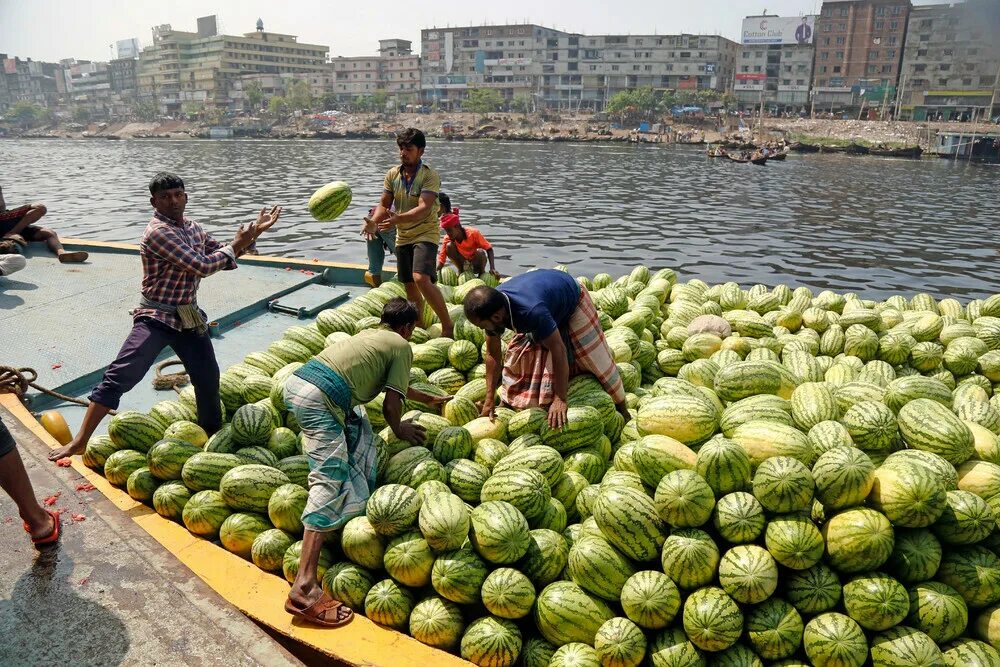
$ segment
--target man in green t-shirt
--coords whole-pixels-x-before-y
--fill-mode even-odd
[[[418,312],[422,312],[423,300],[427,301],[441,322],[443,337],[453,337],[453,326],[444,299],[436,285],[436,253],[440,239],[438,194],[441,188],[441,181],[436,171],[422,161],[427,139],[421,130],[409,127],[397,136],[401,164],[388,170],[385,177],[382,198],[371,217],[367,218],[363,233],[369,240],[395,231],[395,250],[398,279],[405,284],[408,298],[417,305]],[[366,278],[371,285],[376,286],[381,283],[381,274],[373,273],[370,268]]]
[[[299,569],[285,605],[286,612],[323,627],[335,627],[349,622],[353,616],[351,610],[324,593],[317,582],[318,558],[325,538],[352,518],[364,514],[367,501],[376,484],[376,451],[373,431],[363,406],[384,391],[383,412],[386,423],[396,436],[415,445],[423,444],[426,431],[418,424],[401,420],[404,397],[435,406],[452,398],[431,396],[408,386],[413,352],[408,342],[417,323],[417,310],[414,304],[402,298],[394,298],[385,305],[381,317],[382,327],[362,331],[349,339],[328,347],[290,376],[284,386],[284,400],[301,427],[303,438],[303,451],[309,458],[308,497],[302,517],[304,533]]]

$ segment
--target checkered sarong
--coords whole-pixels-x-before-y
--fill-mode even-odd
[[[585,372],[593,374],[617,404],[625,400],[625,393],[619,372],[605,338],[596,309],[585,287],[581,286],[580,297],[576,308],[571,315],[563,335],[570,358],[570,377]],[[548,350],[526,334],[517,334],[511,341],[506,354],[502,376],[504,385],[501,394],[502,401],[516,409],[540,406],[546,406],[552,403],[554,396],[554,388],[551,356]]]

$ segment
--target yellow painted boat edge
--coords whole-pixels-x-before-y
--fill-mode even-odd
[[[104,477],[84,466],[78,457],[74,457],[72,467],[105,496],[222,597],[252,619],[329,656],[358,667],[468,667],[469,663],[453,655],[431,648],[404,634],[383,628],[358,614],[349,625],[336,629],[322,629],[298,624],[282,607],[290,586],[282,577],[264,572],[254,565],[206,540],[192,535],[182,526],[161,517],[148,507],[134,500],[122,490],[110,485]],[[13,394],[0,395],[0,405],[51,449],[59,446]]]

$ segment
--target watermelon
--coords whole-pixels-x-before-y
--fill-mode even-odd
[[[767,549],[779,564],[794,570],[803,570],[816,564],[823,557],[824,539],[820,532],[809,519],[796,514],[774,516],[765,529],[765,542]]]
[[[474,443],[468,430],[460,426],[450,426],[440,430],[433,442],[433,452],[436,459],[444,464],[457,459],[467,459],[472,452]]]
[[[232,428],[230,424],[224,424],[216,433],[211,436],[203,448],[205,452],[234,454],[239,448],[239,446],[232,437]]]
[[[106,458],[104,466],[104,474],[109,483],[121,487],[125,486],[130,475],[137,470],[146,467],[146,457],[144,453],[133,449],[121,449],[112,453]]]
[[[363,613],[365,597],[375,582],[375,578],[369,570],[351,563],[342,562],[334,564],[327,568],[322,578],[322,589],[332,598],[346,605],[358,613]]]
[[[828,509],[835,510],[843,509],[861,504],[869,494],[875,480],[875,466],[865,453],[852,447],[838,447],[825,452],[818,457],[812,469],[812,477],[815,483],[816,498]]]
[[[615,617],[604,623],[595,635],[594,648],[601,665],[610,665],[618,667],[637,667],[642,661],[645,655],[647,642],[642,630],[633,622],[628,619],[620,617]]]
[[[600,667],[601,663],[600,659],[595,649],[588,645],[580,642],[571,642],[560,647],[555,651],[549,663],[549,667]]]
[[[412,526],[416,523],[420,507],[420,497],[414,489],[400,484],[388,484],[375,490],[367,502],[366,515],[371,525],[378,534],[387,537],[393,537],[407,531]]]
[[[871,507],[880,511],[896,526],[911,528],[925,527],[935,522],[944,512],[947,506],[946,486],[941,476],[928,468],[909,462],[893,462],[890,456],[884,464],[875,471],[872,489],[868,497],[868,502]]]
[[[989,667],[1000,664],[1000,653],[993,647],[983,642],[966,638],[957,640],[942,647],[944,664],[947,667]]]
[[[274,427],[272,414],[269,410],[258,404],[254,403],[241,406],[233,416],[230,424],[231,428],[232,439],[241,447],[266,444]]]
[[[258,535],[273,528],[265,516],[254,513],[244,513],[239,512],[228,515],[219,528],[219,539],[225,549],[246,559],[250,559],[252,546]]]
[[[548,529],[536,529],[529,532],[528,546],[524,555],[518,563],[518,568],[530,579],[538,590],[558,579],[568,563],[568,556],[569,546],[566,539],[560,534]]]
[[[968,608],[962,596],[954,589],[942,583],[931,581],[926,581],[909,588],[909,612],[906,618],[906,624],[925,633],[940,645],[957,638],[965,631],[968,621]]]
[[[627,617],[641,627],[652,630],[665,628],[673,621],[680,609],[681,603],[680,593],[671,579],[661,572],[649,570],[634,573],[625,583],[620,594],[620,602]]]
[[[418,523],[420,530],[431,549],[438,552],[455,550],[463,545],[470,529],[470,511],[460,497],[450,493],[431,494],[423,499],[418,515]],[[428,485],[424,484],[421,489]]]
[[[513,667],[522,647],[522,636],[517,626],[510,621],[491,616],[487,616],[476,620],[469,624],[462,637],[460,645],[460,655],[466,660],[480,667]]]
[[[721,496],[746,489],[750,483],[751,467],[749,457],[744,449],[732,441],[721,437],[716,437],[703,444],[697,452],[695,470],[708,484],[717,496]]]
[[[282,562],[282,572],[285,578],[289,583],[293,583],[298,575],[301,559],[301,551],[303,544],[302,540],[292,543],[285,552]],[[321,583],[327,570],[334,562],[331,551],[325,547],[320,547],[317,563],[317,572],[316,579],[317,583]]]
[[[974,439],[970,430],[950,409],[931,399],[918,398],[907,403],[900,409],[898,418],[899,430],[906,444],[911,448],[938,454],[953,465],[959,465],[969,458],[974,451]]]
[[[705,661],[698,649],[689,641],[683,629],[675,627],[665,629],[654,636],[649,643],[647,651],[647,662],[654,667],[671,667],[685,665],[704,665]]]
[[[515,562],[527,553],[531,541],[527,520],[517,508],[505,501],[485,501],[471,512],[469,538],[475,551],[489,562],[502,565]]]
[[[866,662],[868,655],[868,646],[863,630],[853,619],[840,613],[830,612],[815,617],[806,624],[803,633],[803,645],[806,653],[813,665],[820,667],[860,667]]]
[[[667,525],[680,528],[701,526],[710,519],[715,505],[715,499],[712,487],[696,472],[689,470],[676,470],[664,476],[660,481],[655,491],[654,505],[659,516]]]
[[[625,581],[635,572],[634,566],[613,546],[600,536],[588,535],[574,542],[569,551],[568,562],[566,571],[570,579],[589,592],[605,600],[616,601],[620,598]]]
[[[479,602],[481,598],[481,589],[489,571],[485,562],[471,549],[464,548],[454,551],[440,554],[432,565],[431,582],[436,593],[449,600],[460,604],[469,604]]]
[[[292,483],[296,484],[304,488],[308,488],[309,462],[308,455],[300,454],[287,457],[278,461],[275,467],[288,476]]]
[[[683,609],[683,628],[692,643],[703,650],[712,652],[725,650],[734,644],[742,634],[744,617],[739,607],[721,588],[705,587],[694,591],[685,601]]]
[[[534,610],[534,620],[543,637],[554,645],[559,646],[573,642],[580,642],[592,645],[600,627],[614,616],[612,610],[600,599],[589,594],[573,582],[560,581],[549,584],[538,595]]]
[[[103,471],[106,460],[111,454],[120,449],[110,438],[108,435],[93,436],[88,442],[85,450],[82,456],[82,462],[88,467],[99,471]]]
[[[235,467],[223,475],[219,484],[219,490],[227,504],[235,510],[242,510],[260,513],[266,513],[268,509],[268,503],[275,490],[285,484],[290,484],[288,477],[283,473],[275,468],[257,464],[248,464]]]
[[[718,548],[707,532],[697,529],[676,529],[666,540],[663,545],[661,558],[663,570],[681,589],[695,589],[707,585],[715,576],[720,559]]]
[[[929,529],[894,529],[894,548],[886,564],[887,568],[896,578],[905,583],[913,583],[928,580],[934,577],[940,565],[943,553],[941,543]]]
[[[528,519],[533,519],[544,511],[551,494],[549,485],[544,475],[536,470],[525,468],[516,468],[508,470],[494,471],[490,478],[486,480],[481,489],[480,498],[483,503],[491,501],[504,501],[514,506]]]
[[[342,181],[334,181],[323,186],[314,192],[308,202],[308,208],[311,216],[318,221],[333,221],[343,213],[351,203],[352,193],[350,186]]]
[[[271,451],[279,460],[301,454],[299,438],[292,430],[285,427],[278,427],[273,430],[270,435],[267,442],[267,449]]]
[[[763,532],[765,525],[764,508],[754,496],[745,492],[734,492],[721,497],[717,502],[713,515],[713,525],[720,536],[732,543],[744,543],[754,541]]]
[[[826,561],[833,567],[843,572],[861,572],[875,570],[887,561],[893,550],[894,540],[893,528],[886,516],[872,509],[864,508],[844,510],[830,518],[822,529],[822,535],[826,545]]]
[[[662,522],[656,511],[654,501],[644,494],[629,488],[614,487],[607,489],[601,489],[594,503],[593,514],[598,525],[609,541],[629,557],[638,561],[650,560],[658,555],[664,538]]]
[[[732,598],[738,602],[746,604],[756,604],[768,599],[776,590],[778,583],[778,569],[775,560],[767,550],[755,545],[739,545],[728,550],[721,558],[718,569],[718,578],[720,586]]]
[[[390,579],[385,579],[374,584],[366,595],[364,606],[366,616],[377,624],[400,630],[408,627],[410,615],[414,605],[414,596],[409,590]]]
[[[266,571],[276,571],[282,569],[284,554],[295,541],[295,536],[277,528],[261,532],[254,540],[251,546],[251,558],[255,565]]]
[[[197,411],[188,406],[177,401],[165,400],[167,401],[161,401],[153,405],[148,414],[159,422],[165,429],[175,422],[185,421],[190,422],[197,422]]]
[[[345,556],[353,562],[369,570],[382,570],[385,548],[385,539],[374,530],[367,517],[360,516],[351,519],[345,525],[341,534],[341,548]]]
[[[481,595],[483,604],[490,613],[501,618],[510,619],[517,619],[527,616],[530,612],[536,597],[534,586],[528,577],[518,570],[510,568],[498,568],[487,576],[481,587]]]
[[[746,618],[746,629],[747,637],[756,653],[765,660],[776,660],[792,656],[801,644],[804,627],[802,619],[798,611],[786,601],[774,597],[748,610]]]
[[[933,524],[932,529],[941,541],[948,544],[965,545],[980,542],[993,532],[997,524],[989,504],[979,496],[969,491],[947,491],[946,507],[940,518]]]
[[[422,643],[444,650],[452,650],[458,646],[465,628],[461,610],[457,605],[439,597],[431,596],[417,603],[412,609],[409,620],[409,634]]]
[[[245,463],[258,464],[272,468],[276,468],[278,461],[277,457],[269,450],[265,447],[261,446],[251,446],[238,449],[236,453]]]
[[[871,657],[873,667],[893,667],[897,665],[911,665],[915,667],[929,667],[943,664],[943,656],[939,648],[929,636],[913,628],[902,626],[898,626],[874,636],[871,641]]]
[[[303,530],[302,518],[308,497],[308,492],[297,484],[286,484],[277,487],[271,495],[268,501],[267,513],[271,522],[275,527],[297,536],[302,534]]]
[[[857,576],[844,584],[842,591],[844,608],[849,616],[865,629],[875,631],[885,630],[902,622],[909,612],[909,597],[907,591],[898,581],[884,574],[873,572],[863,575]]]
[[[218,490],[222,477],[236,466],[244,465],[244,461],[238,455],[212,452],[200,452],[192,455],[183,465],[181,472],[181,478],[189,489],[194,491],[209,490]]]
[[[186,462],[195,454],[203,453],[201,447],[178,439],[165,438],[152,446],[147,453],[147,464],[152,474],[161,480],[182,480],[182,470]]]
[[[133,471],[128,477],[126,481],[126,489],[129,495],[135,500],[142,502],[150,502],[156,489],[160,485],[160,480],[153,475],[147,467],[142,467]]]
[[[171,481],[160,484],[153,493],[152,500],[153,507],[157,513],[165,518],[181,522],[184,508],[192,496],[192,492],[180,481]]]
[[[164,430],[164,439],[174,439],[189,443],[201,449],[207,442],[208,436],[202,427],[190,420],[180,420],[172,423]]]
[[[765,460],[758,466],[752,481],[753,494],[767,510],[774,512],[783,512],[802,511],[810,507],[815,489],[815,482],[809,469],[800,461],[791,457],[775,456]]]
[[[807,569],[791,573],[784,583],[785,597],[798,611],[804,614],[815,614],[830,610],[837,604],[841,597],[842,589],[838,576],[826,565],[819,563]]]
[[[203,490],[194,493],[185,505],[182,514],[182,520],[189,531],[194,534],[214,540],[225,520],[233,513],[217,490]]]
[[[419,531],[410,531],[391,539],[386,547],[383,560],[386,571],[395,581],[410,587],[417,588],[429,585],[431,578],[431,569],[434,562],[434,556],[427,542]]]
[[[994,604],[1000,601],[1000,557],[984,547],[977,545],[963,547],[959,550],[947,551],[943,555],[936,579],[958,591],[969,607],[978,608]]]
[[[135,450],[144,453],[155,443],[163,438],[165,427],[155,418],[145,414],[133,411],[118,412],[108,423],[108,437],[121,449]]]

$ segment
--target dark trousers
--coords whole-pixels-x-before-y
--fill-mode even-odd
[[[144,318],[136,322],[116,358],[109,367],[100,383],[91,393],[90,400],[112,409],[118,409],[122,395],[131,390],[146,374],[161,351],[167,346],[171,347],[183,364],[195,390],[200,425],[210,434],[218,430],[222,423],[219,392],[220,372],[210,337],[207,333],[200,335],[193,330],[177,331],[158,321]]]

